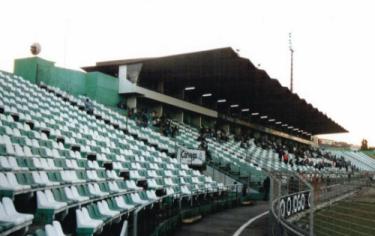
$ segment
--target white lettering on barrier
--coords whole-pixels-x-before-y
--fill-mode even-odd
[[[285,203],[284,199],[281,199],[279,208],[280,210],[280,214],[283,219],[285,216]]]
[[[298,195],[294,195],[293,198],[293,213],[297,213],[298,207]]]
[[[289,196],[287,199],[287,216],[290,216],[292,212],[292,204],[291,199]]]
[[[283,218],[288,217],[292,215],[305,210],[306,209],[310,208],[311,194],[311,192],[302,192],[304,193],[299,193],[284,197],[284,198],[280,199],[279,207],[280,215]],[[307,197],[307,202],[306,200]]]

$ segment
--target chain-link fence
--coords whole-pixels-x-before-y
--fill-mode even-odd
[[[313,190],[310,183],[295,173],[272,173],[271,176],[270,209],[271,209],[270,220],[271,225],[269,235],[308,235],[312,227],[313,221],[312,201],[311,200],[313,196]],[[303,227],[296,226],[291,219],[302,212],[306,212],[310,219]]]
[[[353,178],[348,177],[341,180],[341,182],[330,185],[322,186],[323,187],[317,186],[319,190],[315,198],[316,206],[314,213],[314,235],[375,235],[375,186],[373,180],[368,173],[364,173]],[[304,217],[299,222],[305,222]]]
[[[360,235],[375,235],[375,192],[374,173],[362,173],[342,175],[338,175],[334,173],[314,174],[282,173],[271,173],[270,218],[270,235]]]

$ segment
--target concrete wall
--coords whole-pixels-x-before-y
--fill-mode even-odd
[[[32,58],[16,59],[14,66],[14,74],[19,75],[33,83],[38,83],[42,82],[49,85],[59,88],[75,96],[82,95],[88,96],[93,99],[108,106],[113,107],[117,105],[121,98],[118,92],[119,83],[118,78],[106,75],[99,72],[94,72],[86,73],[78,71],[56,67],[54,62],[51,62],[38,57],[30,57]]]
[[[207,168],[203,173],[204,175],[212,177],[212,179],[218,182],[222,183],[226,185],[227,185],[235,184],[233,183],[237,181],[236,180],[213,168],[209,166],[207,166]]]
[[[88,96],[93,99],[105,105],[110,106],[115,106],[119,103],[121,98],[118,92],[118,78],[113,77],[99,72],[91,72],[86,74],[86,91]]]

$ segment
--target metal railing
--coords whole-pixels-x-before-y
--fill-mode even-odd
[[[141,212],[151,208],[156,205],[161,203],[168,198],[172,198],[178,202],[177,206],[177,213],[181,213],[184,208],[182,203],[184,200],[188,204],[187,208],[191,208],[195,206],[199,206],[201,203],[198,197],[207,197],[211,195],[217,194],[216,200],[227,200],[231,199],[238,200],[241,196],[241,184],[235,184],[231,185],[221,186],[216,187],[195,189],[191,194],[175,194],[167,195],[160,197],[160,199],[152,201],[146,204],[140,206],[134,211],[133,218],[132,236],[139,236],[139,227],[143,227],[147,224],[150,224],[150,217],[146,218],[140,219]]]
[[[367,200],[375,196],[375,183],[372,177],[375,173],[356,173],[353,177],[331,173],[304,175],[300,175],[296,173],[274,173],[270,175],[271,177],[271,189],[270,198],[271,220],[270,235],[345,235],[349,234],[368,235],[375,235],[375,220],[366,220],[366,216],[375,218],[375,202]],[[368,207],[359,211],[350,209],[362,204]]]

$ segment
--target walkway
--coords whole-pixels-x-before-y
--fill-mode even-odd
[[[179,229],[176,232],[173,236],[192,236],[190,235],[199,236],[232,236],[236,230],[240,227],[250,219],[266,211],[269,207],[268,202],[261,202],[259,201],[253,206],[238,207],[233,209],[226,210],[215,214],[209,215],[205,217],[200,221],[194,224],[190,225],[184,225]],[[262,236],[266,235],[267,217],[263,217],[263,218],[256,221],[249,227],[247,227],[251,229],[251,235],[257,236]],[[248,229],[245,229],[241,236],[250,235]],[[257,229],[253,229],[253,224],[258,226]],[[264,228],[264,231],[261,229]]]

